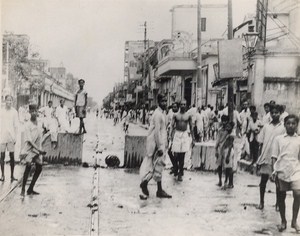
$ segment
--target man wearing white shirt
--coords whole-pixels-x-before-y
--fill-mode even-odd
[[[196,126],[195,124],[196,129],[195,138],[196,142],[202,142],[204,130],[204,118],[203,111],[200,109],[198,109],[198,112],[196,114],[196,120],[195,122]]]
[[[242,126],[241,131],[241,132],[243,136],[246,132],[248,127],[249,121],[249,120],[251,113],[249,107],[249,103],[246,99],[242,104],[242,111],[240,113],[240,117]]]
[[[58,120],[58,122],[59,132],[63,133],[68,132],[69,128],[68,115],[68,109],[64,104],[64,100],[60,100],[60,107],[59,105],[56,109],[56,116]]]
[[[16,110],[12,107],[13,98],[9,95],[8,94],[5,98],[5,107],[1,112],[1,136],[0,134],[1,142],[0,146],[1,145],[0,149],[1,153],[1,169],[2,175],[0,181],[5,181],[4,166],[5,155],[6,149],[9,153],[10,158],[11,174],[11,181],[18,180],[14,178],[14,171],[15,161],[14,157],[15,147],[19,121],[18,120],[18,114]]]
[[[241,119],[240,114],[236,109],[234,106],[233,117],[234,127],[232,131],[232,134],[235,135],[236,135],[236,130],[237,126],[241,124],[242,123]],[[221,115],[225,115],[228,116],[228,106],[227,106],[222,110]]]
[[[283,122],[284,122],[285,117],[286,117],[290,114],[285,111],[286,107],[285,105],[281,105],[281,109],[280,113],[281,113],[280,117],[280,121]]]
[[[264,106],[265,114],[262,119],[262,121],[263,125],[268,124],[272,121],[270,113],[270,105],[269,103],[265,103]]]
[[[153,117],[150,124],[149,132],[147,137],[146,150],[146,155],[144,159],[140,168],[140,175],[142,180],[140,185],[143,195],[139,195],[142,200],[147,199],[149,195],[148,186],[149,181],[153,178],[157,183],[157,189],[156,196],[159,198],[172,198],[172,196],[166,193],[162,188],[162,174],[165,164],[165,156],[168,145],[167,134],[167,128],[165,110],[167,101],[165,96],[158,94],[157,98],[158,106],[153,114]]]
[[[54,110],[52,106],[53,102],[52,101],[48,101],[48,106],[43,107],[38,111],[43,114],[44,117],[43,122],[43,128],[46,128],[44,129],[49,130],[49,126],[51,121],[51,117]]]

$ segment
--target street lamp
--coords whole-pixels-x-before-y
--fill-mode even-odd
[[[248,53],[248,57],[253,56],[251,55],[255,52],[255,48],[257,43],[258,37],[258,33],[256,32],[247,32],[247,33],[242,35],[245,40],[247,52]]]
[[[246,52],[244,56],[243,57],[246,61],[247,59],[247,83],[251,82],[250,81],[250,77],[251,63],[250,64],[251,59],[254,54],[256,50],[256,46],[259,34],[256,32],[248,32],[242,35],[245,40],[246,46]]]

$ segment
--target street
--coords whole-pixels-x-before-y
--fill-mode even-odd
[[[212,172],[186,171],[182,182],[177,182],[165,169],[163,177],[163,188],[172,195],[172,200],[155,198],[156,187],[154,182],[149,182],[150,198],[145,201],[139,199],[139,184],[140,180],[137,169],[117,169],[105,168],[105,157],[109,154],[117,154],[120,158],[122,163],[122,153],[124,142],[124,134],[121,123],[114,126],[111,119],[96,119],[93,113],[87,119],[88,134],[85,135],[83,161],[93,165],[95,158],[102,167],[97,169],[99,176],[99,194],[98,198],[99,206],[97,213],[99,218],[98,235],[233,235],[294,235],[294,230],[289,227],[285,233],[279,234],[276,227],[280,220],[279,213],[275,212],[275,187],[273,183],[268,183],[265,209],[261,211],[255,208],[259,200],[259,177],[242,172],[236,173],[234,181],[234,188],[229,190],[222,190],[216,186],[218,176]],[[26,196],[24,200],[20,196],[20,186],[14,189],[0,204],[1,217],[0,222],[0,235],[89,235],[91,224],[91,211],[87,206],[91,201],[93,184],[92,180],[94,169],[72,166],[63,166],[49,165],[44,167],[41,178],[37,183],[36,189],[42,194],[38,196]],[[130,124],[129,134],[140,135],[146,135],[147,131],[138,125]],[[287,220],[291,219],[292,196],[288,193],[287,200]],[[95,155],[95,146],[98,139],[103,152]],[[18,179],[22,173],[22,167],[18,165]]]
[[[163,178],[163,185],[168,193],[174,196],[171,200],[155,198],[156,185],[154,181],[150,183],[150,198],[145,201],[139,200],[139,187],[140,181],[138,170],[122,169],[106,169],[98,168],[100,179],[100,206],[99,211],[100,225],[99,229],[100,235],[215,235],[289,235],[294,233],[293,229],[288,228],[286,233],[279,234],[276,226],[280,221],[279,213],[275,211],[275,183],[268,183],[267,189],[265,210],[261,211],[256,209],[259,199],[259,178],[244,172],[239,172],[235,177],[233,189],[225,191],[216,186],[217,180],[217,175],[211,172],[185,171],[184,182],[178,182],[165,170]],[[105,133],[109,130],[114,134],[114,138],[122,136],[120,124],[115,127],[108,126],[111,121],[107,120],[99,120],[100,130]],[[287,217],[291,220],[292,196],[288,193],[287,200]],[[117,150],[119,142],[110,147]]]

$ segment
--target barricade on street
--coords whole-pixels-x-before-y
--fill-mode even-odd
[[[146,136],[136,136],[126,135],[125,138],[124,157],[124,164],[121,168],[136,168],[140,167],[141,164],[143,159],[146,154]]]
[[[215,143],[213,142],[204,142],[202,143],[195,143],[195,145],[192,151],[192,166],[194,169],[197,168],[201,168],[204,170],[206,170],[211,171],[216,170],[217,167],[216,163],[215,150]]]
[[[81,164],[82,160],[83,139],[83,135],[76,135],[72,133],[59,133],[56,147],[55,148],[55,144],[51,143],[51,139],[49,135],[46,139],[43,145],[43,148],[46,152],[46,156],[45,154],[44,161],[45,161],[52,164]]]

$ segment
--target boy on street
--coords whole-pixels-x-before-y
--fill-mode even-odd
[[[221,123],[222,127],[219,130],[219,134],[216,141],[215,152],[217,168],[217,171],[219,179],[217,186],[221,187],[222,185],[222,178],[223,160],[222,156],[223,154],[223,147],[226,140],[228,136],[228,132],[226,128],[226,127],[229,122],[229,117],[226,115],[222,115],[221,119]]]
[[[78,117],[80,119],[79,134],[86,133],[86,131],[83,119],[86,117],[87,98],[87,93],[84,89],[85,82],[83,79],[79,79],[81,80],[78,80],[79,88],[80,88],[77,92],[75,96],[75,107],[76,117]]]
[[[24,146],[21,152],[20,159],[25,161],[25,168],[22,185],[21,196],[25,196],[25,188],[26,184],[31,168],[32,164],[35,164],[35,171],[31,182],[27,192],[28,195],[36,195],[40,194],[33,189],[36,182],[42,170],[42,157],[45,153],[41,148],[42,142],[45,140],[42,140],[42,130],[38,127],[37,116],[37,110],[35,105],[30,105],[31,115],[30,121],[28,123],[25,128],[24,135]]]
[[[276,175],[276,180],[279,187],[278,202],[281,219],[281,224],[278,228],[281,233],[287,226],[287,222],[285,214],[285,205],[286,191],[293,191],[293,196],[294,200],[293,205],[293,211],[292,218],[291,227],[295,229],[297,233],[300,233],[300,227],[297,223],[297,219],[299,210],[300,202],[300,138],[297,134],[297,130],[299,122],[299,118],[295,115],[288,115],[284,120],[284,124],[286,131],[284,135],[277,136],[274,141],[273,147],[272,158],[277,160],[274,165],[274,171],[272,177],[274,178]]]
[[[264,200],[266,185],[273,171],[273,165],[271,155],[272,157],[272,147],[274,140],[277,136],[285,133],[285,129],[283,125],[280,121],[280,109],[279,105],[270,105],[270,112],[272,120],[269,124],[264,125],[260,135],[258,137],[258,141],[260,145],[260,155],[257,161],[258,168],[261,175],[260,190],[260,203],[258,209],[262,210],[264,207]],[[279,195],[277,189],[276,200],[276,207],[278,204],[278,199],[277,195]]]

